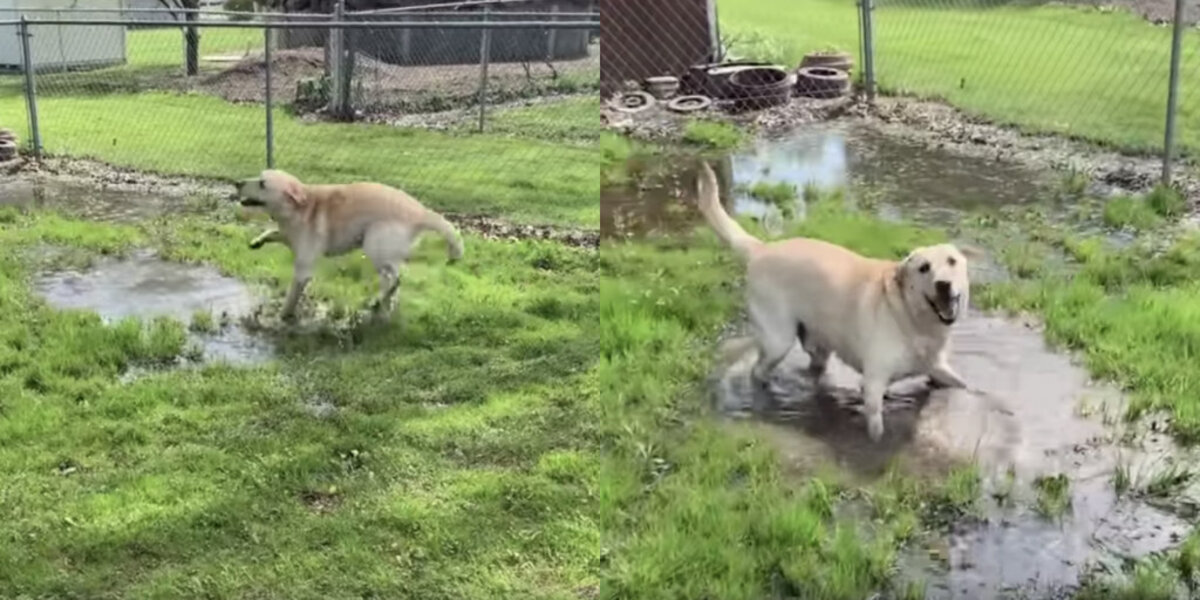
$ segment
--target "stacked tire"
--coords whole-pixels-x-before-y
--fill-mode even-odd
[[[849,93],[851,88],[850,73],[853,67],[853,59],[846,53],[836,53],[819,52],[806,55],[801,62],[796,73],[796,95],[819,99],[829,99],[842,97]]]
[[[784,104],[791,101],[795,80],[785,69],[775,66],[762,66],[760,67],[750,67],[736,71],[729,77],[730,97],[736,110],[758,110]]]
[[[0,128],[0,162],[8,161],[17,158],[17,142],[15,134],[9,129]]]

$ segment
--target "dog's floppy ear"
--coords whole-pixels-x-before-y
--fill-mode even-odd
[[[916,252],[911,252],[895,264],[893,277],[896,283],[902,287],[905,283],[907,275],[909,264],[915,253]]]
[[[986,256],[986,252],[982,249],[972,245],[955,244],[955,246],[963,256],[970,260],[983,260]]]
[[[305,190],[302,184],[293,179],[285,180],[281,193],[298,208],[303,208],[307,203],[307,198]]]

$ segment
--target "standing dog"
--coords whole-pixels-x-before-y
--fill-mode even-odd
[[[749,317],[760,354],[751,375],[763,385],[797,339],[811,358],[810,373],[819,379],[824,373],[829,357],[833,354],[862,374],[865,411],[870,438],[877,442],[884,432],[882,405],[887,385],[900,378],[926,373],[936,386],[967,387],[948,363],[950,327],[967,308],[969,291],[966,257],[955,245],[947,244],[916,248],[901,262],[871,259],[834,244],[818,240],[801,238],[765,243],[748,234],[722,209],[715,175],[706,163],[700,178],[698,202],[701,211],[720,239],[730,246],[747,265],[747,300]]]
[[[439,214],[426,208],[415,199],[400,190],[377,183],[354,183],[342,185],[306,185],[290,174],[277,170],[266,170],[258,177],[237,182],[237,198],[244,207],[264,207],[278,226],[261,234],[249,244],[253,250],[271,242],[283,242],[292,250],[294,259],[294,276],[283,307],[282,318],[293,321],[298,302],[312,276],[317,259],[323,256],[337,256],[361,247],[379,275],[380,295],[372,304],[376,316],[390,315],[393,298],[399,285],[399,266],[407,260],[412,246],[424,230],[432,230],[441,234],[447,242],[451,263],[462,257],[463,245],[456,229]]]

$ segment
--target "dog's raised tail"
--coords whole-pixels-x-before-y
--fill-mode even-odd
[[[744,259],[748,258],[753,251],[762,245],[762,242],[747,232],[732,218],[725,211],[720,202],[718,183],[715,173],[706,162],[702,162],[702,168],[698,183],[698,207],[706,220],[720,239],[732,248],[738,255]]]
[[[458,261],[462,256],[464,251],[461,236],[454,226],[440,214],[431,210],[426,210],[425,217],[422,224],[425,228],[438,232],[445,240],[447,244],[449,260],[452,262]]]

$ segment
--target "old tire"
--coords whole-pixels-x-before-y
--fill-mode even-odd
[[[641,91],[628,91],[616,94],[609,102],[610,107],[620,112],[629,113],[634,113],[643,111],[656,103],[655,99],[651,94]]]
[[[758,110],[787,103],[791,99],[793,83],[792,77],[782,68],[774,66],[746,68],[733,73],[730,78],[731,96],[736,110]]]
[[[667,104],[668,109],[675,112],[686,113],[695,112],[707,109],[711,106],[713,102],[710,98],[700,95],[686,95],[676,97]]]
[[[0,161],[6,161],[14,159],[17,157],[17,147],[15,142],[6,140],[4,141],[0,141]]]
[[[845,71],[824,67],[808,67],[797,70],[796,94],[811,98],[827,99],[842,97],[850,91],[850,77]]]
[[[805,55],[797,68],[822,67],[836,69],[848,73],[852,72],[854,64],[852,56],[848,53],[842,52],[814,52]]]

